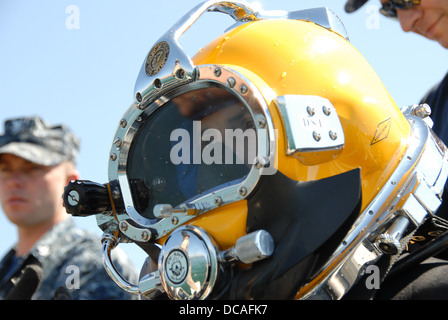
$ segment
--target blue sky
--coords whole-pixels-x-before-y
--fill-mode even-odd
[[[79,135],[82,142],[78,165],[82,178],[102,183],[107,182],[107,167],[109,150],[119,121],[133,100],[133,91],[136,78],[145,57],[157,39],[194,6],[202,1],[168,0],[164,1],[142,0],[119,1],[115,0],[0,0],[0,122],[8,118],[29,115],[39,115],[45,120],[52,123],[65,123]],[[343,10],[344,0],[258,0],[264,10],[282,10],[293,11],[317,7],[328,7],[341,18],[348,32],[351,42],[370,63],[399,107],[417,103],[427,90],[444,76],[448,69],[447,61],[448,51],[436,43],[414,34],[402,32],[399,23],[378,15],[379,0],[371,0],[356,13],[348,15]],[[220,13],[208,13],[193,27],[187,32],[180,42],[191,55],[233,23],[231,19]],[[0,208],[0,257],[17,241],[16,229],[4,216]],[[139,270],[144,257],[142,251],[132,244],[121,245],[131,257]],[[84,228],[101,235],[94,218],[75,218],[76,223]],[[78,13],[79,20],[71,20]]]

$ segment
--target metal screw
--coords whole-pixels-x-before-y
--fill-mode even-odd
[[[136,105],[137,108],[141,110],[142,110],[146,109],[147,105],[145,104],[140,104]]]
[[[117,155],[115,153],[111,153],[113,154],[110,154],[110,160],[115,161],[117,159]]]
[[[179,221],[178,217],[174,216],[171,218],[171,222],[173,225],[177,225]]]
[[[337,133],[331,130],[329,131],[329,135],[332,140],[336,140],[337,138]]]
[[[219,196],[215,198],[214,201],[216,206],[218,206],[222,205],[223,201],[221,197],[219,197]]]
[[[265,128],[266,124],[266,120],[263,118],[261,118],[257,120],[258,126],[261,128]]]
[[[241,187],[239,190],[239,194],[242,196],[245,196],[247,193],[247,189],[245,187]]]
[[[328,106],[323,106],[323,111],[325,115],[329,116],[331,113],[331,108],[327,107]]]
[[[216,77],[222,76],[221,75],[222,73],[221,68],[217,67],[214,69],[214,73]]]
[[[236,80],[232,77],[231,77],[227,79],[227,85],[231,88],[233,88],[235,86],[236,82]]]
[[[307,109],[307,113],[311,116],[312,116],[316,113],[315,112],[314,108],[313,108],[309,106],[307,106],[306,111]]]
[[[149,236],[148,232],[147,231],[143,231],[141,234],[141,239],[145,241],[148,240]]]
[[[136,95],[136,100],[139,102],[143,101],[142,100],[142,96],[140,92],[137,92]]]
[[[120,148],[122,144],[122,142],[120,138],[118,138],[114,141],[114,145],[118,148]]]
[[[124,232],[128,229],[128,227],[127,223],[123,221],[123,222],[120,223],[120,230]]]
[[[244,84],[243,83],[240,87],[240,93],[242,94],[246,94],[248,90],[248,87]]]
[[[120,125],[123,129],[124,128],[127,126],[127,121],[125,119],[121,119],[120,121]]]

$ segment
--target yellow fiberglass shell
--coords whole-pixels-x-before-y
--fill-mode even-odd
[[[299,20],[260,20],[239,26],[222,35],[200,50],[192,59],[195,65],[213,64],[229,67],[242,74],[254,84],[262,94],[268,105],[275,129],[277,129],[277,153],[274,166],[282,173],[294,181],[307,181],[316,180],[340,174],[361,167],[362,187],[362,211],[373,200],[395,169],[406,149],[410,132],[410,126],[376,74],[362,55],[342,36],[312,22]],[[284,95],[313,95],[328,99],[336,109],[345,135],[345,147],[337,158],[317,165],[305,165],[295,157],[286,155],[286,138],[275,98]],[[238,238],[245,234],[247,210],[247,201],[241,201],[237,203],[226,205],[193,219],[189,223],[205,228],[215,239],[222,249],[232,246]]]
[[[195,65],[210,64],[228,66],[243,74],[258,87],[266,100],[276,129],[278,129],[278,155],[276,161],[277,169],[290,178],[299,181],[316,180],[343,173],[356,168],[361,168],[363,200],[363,209],[370,203],[396,167],[406,150],[410,129],[409,124],[368,62],[347,40],[338,34],[309,21],[295,20],[261,20],[242,25],[224,34],[200,50],[193,58]],[[314,95],[328,99],[336,109],[345,134],[345,146],[341,154],[336,159],[312,166],[303,164],[294,157],[286,155],[286,140],[282,123],[274,98],[283,95]]]

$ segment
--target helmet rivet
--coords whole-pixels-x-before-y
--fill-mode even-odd
[[[259,118],[257,121],[259,127],[261,128],[265,128],[266,124],[266,120],[262,118]]]
[[[239,190],[239,194],[242,196],[245,196],[247,193],[247,189],[245,187],[241,187]]]
[[[323,111],[325,115],[329,116],[331,113],[331,109],[329,107],[325,106],[323,106]]]
[[[115,153],[111,153],[113,154],[110,154],[110,160],[115,161],[117,159],[117,155]]]
[[[214,73],[216,77],[220,77],[222,73],[221,68],[217,67],[214,69]]]
[[[121,119],[120,121],[120,125],[123,129],[124,128],[127,126],[127,121],[125,119]]]
[[[222,205],[223,201],[221,197],[217,196],[219,197],[216,197],[214,201],[216,206],[218,206]]]
[[[147,239],[148,241],[149,235],[147,231],[143,231],[141,234],[141,239],[146,241]]]
[[[236,82],[236,80],[232,77],[231,77],[227,79],[227,85],[231,88],[233,88],[235,86]]]
[[[142,102],[142,96],[140,92],[137,92],[136,95],[136,99],[138,102]]]
[[[246,94],[248,90],[248,87],[244,84],[243,83],[240,87],[240,93],[242,94]]]
[[[123,221],[123,222],[120,223],[120,230],[124,232],[125,231],[129,228],[128,227],[127,223]]]
[[[320,141],[321,140],[321,136],[318,132],[314,131],[313,132],[313,137],[316,141]]]
[[[316,113],[315,112],[314,108],[313,108],[309,106],[307,106],[307,110],[306,108],[308,114],[311,116],[312,116]]]
[[[119,138],[118,138],[114,141],[114,145],[118,148],[120,148],[122,144],[122,140]]]
[[[179,221],[178,217],[174,216],[171,218],[171,222],[173,225],[177,225]]]
[[[337,138],[337,133],[331,130],[329,131],[329,135],[332,140],[336,140]]]

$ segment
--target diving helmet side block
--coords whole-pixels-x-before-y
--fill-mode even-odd
[[[107,271],[112,278],[120,287],[128,292],[148,296],[157,291],[166,292],[171,299],[205,299],[211,294],[223,270],[230,264],[240,262],[248,264],[268,258],[274,253],[274,243],[270,234],[264,230],[255,231],[240,238],[234,247],[224,251],[220,250],[211,236],[204,229],[191,225],[187,225],[177,229],[170,235],[160,251],[158,262],[158,269],[143,276],[138,285],[134,285],[125,280],[115,268],[111,262],[110,253],[116,242],[113,235],[105,233],[103,237],[103,251],[105,259],[104,263]]]

